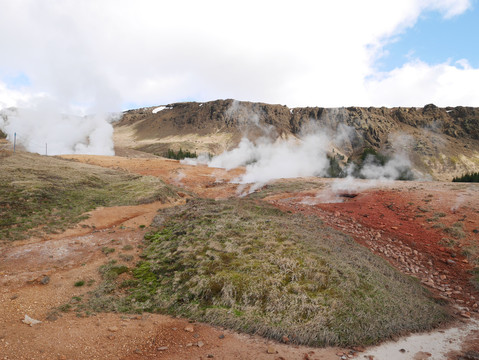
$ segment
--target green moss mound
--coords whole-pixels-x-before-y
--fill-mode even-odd
[[[427,291],[415,280],[398,272],[383,260],[357,244],[348,236],[327,227],[318,218],[287,214],[258,200],[238,199],[220,201],[194,200],[179,208],[168,209],[159,214],[156,220],[159,229],[147,236],[143,259],[132,272],[137,282],[117,299],[116,310],[131,311],[151,311],[178,315],[276,339],[286,335],[294,342],[313,346],[371,344],[398,334],[429,329],[446,320],[448,316],[443,308],[428,296]]]

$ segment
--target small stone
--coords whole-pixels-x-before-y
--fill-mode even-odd
[[[168,350],[169,347],[167,346],[161,346],[163,347],[159,347],[158,346],[157,351],[164,351]]]
[[[116,332],[120,329],[116,326],[112,326],[108,328],[108,331],[112,332]]]
[[[42,323],[41,322],[41,321],[34,319],[25,314],[25,316],[23,320],[21,321],[24,323],[31,326]]]
[[[190,325],[187,326],[183,329],[188,332],[192,332],[194,331],[194,327]]]
[[[40,279],[40,284],[45,285],[49,283],[50,281],[50,277],[46,275],[44,276]]]
[[[115,335],[111,334],[106,337],[110,340],[114,340],[115,339]]]
[[[204,344],[202,341],[198,341],[197,343],[197,347],[201,348],[202,346],[203,348]]]
[[[213,354],[209,354],[208,353],[207,358],[214,358],[214,355]]]
[[[400,349],[399,352],[404,353],[407,351],[404,349]]]
[[[446,263],[449,265],[453,265],[457,263],[455,261],[451,259],[447,259]]]
[[[18,298],[20,296],[17,294],[13,294],[10,298],[10,300],[14,300]]]
[[[188,343],[187,342],[186,347],[190,347],[194,345],[192,343]]]
[[[225,337],[224,333],[223,335],[222,333],[221,336],[220,334],[218,338],[220,339],[224,339]]]
[[[355,346],[351,348],[353,349],[351,350],[354,350],[356,352],[363,352],[365,351],[365,347],[361,346]]]
[[[268,346],[267,351],[268,354],[275,354],[277,353],[275,349],[271,346]]]
[[[285,343],[289,343],[289,341],[290,341],[288,337],[284,335],[283,337],[282,335],[282,341]]]
[[[463,312],[459,314],[461,315],[461,316],[468,319],[472,316],[471,315],[469,312]]]
[[[432,355],[433,354],[426,352],[420,351],[416,353],[413,358],[415,360],[425,360],[429,359]]]
[[[199,338],[200,336],[200,335],[196,333],[194,334],[193,335],[194,338]]]

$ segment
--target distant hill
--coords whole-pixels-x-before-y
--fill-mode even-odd
[[[120,121],[115,123],[115,145],[118,153],[127,148],[162,155],[169,149],[202,152],[217,154],[237,146],[242,137],[246,136],[252,140],[262,136],[277,138],[301,138],[301,133],[318,127],[330,133],[331,138],[337,139],[331,149],[332,153],[339,154],[342,161],[359,156],[365,147],[388,153],[399,147],[408,154],[416,169],[439,180],[449,180],[466,172],[479,171],[479,108],[465,107],[454,107],[440,108],[432,104],[419,108],[379,108],[369,107],[325,108],[317,107],[289,108],[285,106],[260,103],[244,102],[229,99],[201,103],[191,102],[170,104],[165,106],[144,108],[126,111]],[[394,144],[392,139],[399,136],[402,145]]]

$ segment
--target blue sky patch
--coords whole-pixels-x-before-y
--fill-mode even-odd
[[[15,90],[24,88],[31,85],[31,81],[27,75],[23,73],[18,73],[20,74],[2,76],[1,80],[6,84],[8,88]]]
[[[423,15],[414,26],[399,36],[397,41],[388,45],[384,49],[388,53],[378,60],[376,65],[380,71],[390,71],[414,59],[418,59],[429,64],[439,64],[449,61],[452,65],[457,61],[461,59],[467,59],[470,65],[475,68],[479,67],[479,45],[478,41],[479,31],[479,13],[478,4],[475,2],[475,8],[467,11],[463,14],[449,19],[445,19],[437,12],[429,12]]]

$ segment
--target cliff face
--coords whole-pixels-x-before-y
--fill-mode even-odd
[[[227,100],[219,100],[204,103],[178,103],[158,108],[144,108],[125,112],[122,120],[115,124],[116,143],[122,146],[126,146],[153,153],[162,154],[169,148],[218,153],[235,147],[244,135],[252,139],[262,136],[289,138],[299,136],[308,129],[319,127],[335,136],[343,134],[341,142],[335,145],[335,150],[347,158],[359,154],[366,146],[382,151],[392,151],[394,137],[401,137],[408,140],[402,142],[403,150],[408,153],[417,169],[438,179],[448,180],[467,171],[479,171],[479,108],[463,107],[439,108],[431,104],[421,108],[364,108],[360,107],[334,108],[308,107],[291,109],[285,106]]]

